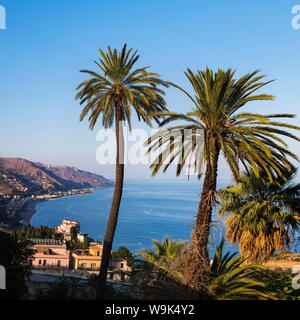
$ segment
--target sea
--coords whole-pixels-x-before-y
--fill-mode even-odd
[[[201,190],[202,183],[196,180],[184,180],[180,179],[174,180],[150,179],[140,180],[125,180],[123,193],[118,222],[113,245],[114,251],[121,246],[127,247],[135,255],[143,249],[154,249],[152,239],[162,240],[166,237],[170,237],[176,240],[189,240],[197,212]],[[59,225],[63,219],[70,219],[77,220],[80,224],[80,232],[86,234],[95,240],[103,241],[113,194],[113,188],[94,189],[93,193],[73,196],[43,202],[36,204],[36,211],[31,220],[30,224],[36,227],[43,225],[52,227]],[[224,220],[218,216],[217,207],[213,214],[213,223],[209,245],[210,254],[213,255],[216,247],[224,235],[225,231]],[[225,250],[231,252],[238,251],[238,247],[226,243]],[[228,186],[230,182],[222,181],[217,187],[221,188]]]

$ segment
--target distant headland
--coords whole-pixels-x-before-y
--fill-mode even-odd
[[[0,226],[8,226],[11,228],[16,228],[22,224],[29,225],[30,219],[35,212],[35,204],[38,202],[63,197],[88,193],[92,192],[92,189],[108,187],[112,187],[115,183],[100,175],[81,170],[73,167],[48,165],[19,158],[0,158]]]

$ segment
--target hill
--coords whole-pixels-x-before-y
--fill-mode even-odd
[[[113,186],[113,182],[100,175],[77,169],[77,168],[65,166],[51,166],[40,163],[32,162],[28,160],[19,158],[0,158],[0,195],[12,195],[25,196],[46,194],[51,192],[68,191],[74,189],[96,188]]]

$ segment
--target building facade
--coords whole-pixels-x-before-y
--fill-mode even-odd
[[[95,246],[90,246],[88,250],[75,250],[72,254],[72,267],[76,270],[93,270],[95,271],[100,270],[101,258],[103,249],[103,245],[97,245]]]
[[[80,232],[80,225],[78,221],[74,220],[64,219],[61,224],[61,225],[55,227],[56,231],[63,234],[65,239],[67,240],[71,240],[71,228],[74,227],[78,235]]]
[[[77,250],[72,253],[71,263],[71,267],[76,270],[88,271],[88,272],[97,274],[99,272],[101,264],[101,258],[103,249],[103,245],[90,246],[88,250]],[[112,274],[116,271],[120,271],[125,272],[131,271],[131,269],[128,265],[127,260],[123,259],[111,259],[109,267],[109,272],[114,278],[116,277]]]
[[[48,239],[29,239],[33,243],[31,249],[33,249],[35,253],[34,254],[32,264],[33,268],[49,268],[68,269],[70,266],[70,252],[66,249],[66,245],[62,242],[58,240]]]

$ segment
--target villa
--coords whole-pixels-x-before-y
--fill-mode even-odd
[[[72,268],[76,270],[83,270],[88,271],[93,273],[100,270],[102,252],[103,250],[103,245],[90,246],[88,250],[77,250],[72,253],[71,264]],[[131,269],[128,265],[126,259],[113,259],[110,261],[110,265],[109,269],[112,270],[127,271],[131,271]]]
[[[62,270],[75,270],[83,272],[87,274],[98,274],[100,270],[102,253],[103,251],[103,245],[96,242],[89,243],[89,249],[79,249],[72,251],[67,250],[66,243],[66,237],[65,240],[43,239],[29,239],[32,243],[31,249],[35,252],[33,256],[32,265],[33,269],[40,269],[47,272],[65,272]],[[112,279],[116,279],[117,275],[115,275],[116,270],[126,272],[131,270],[125,259],[113,259],[110,261],[109,268],[108,277]],[[65,235],[70,233],[71,227],[75,227],[79,232],[79,224],[77,221],[69,220],[63,220],[62,224],[55,229],[58,230],[63,231]]]
[[[65,240],[71,240],[71,228],[74,227],[77,233],[78,240],[81,242],[85,241],[84,240],[84,235],[79,234],[80,232],[80,225],[78,221],[74,220],[64,219],[61,224],[61,225],[55,227],[55,228],[58,233],[62,233],[64,236]]]
[[[120,258],[116,259],[112,259],[110,264],[110,268],[115,270],[119,270],[125,272],[131,271],[131,269],[128,265],[127,260]]]
[[[33,244],[31,248],[35,251],[34,257],[31,265],[35,268],[51,268],[68,269],[70,262],[70,253],[66,248],[66,244],[59,240],[47,239],[29,239]]]
[[[80,225],[78,221],[74,220],[64,219],[60,225],[56,227],[57,232],[64,233],[70,233],[71,228],[74,227],[79,234],[80,230]]]
[[[77,250],[72,253],[72,267],[76,270],[95,270],[95,271],[100,269],[101,259],[103,249],[103,245],[97,245],[95,246],[90,246],[88,250]]]

